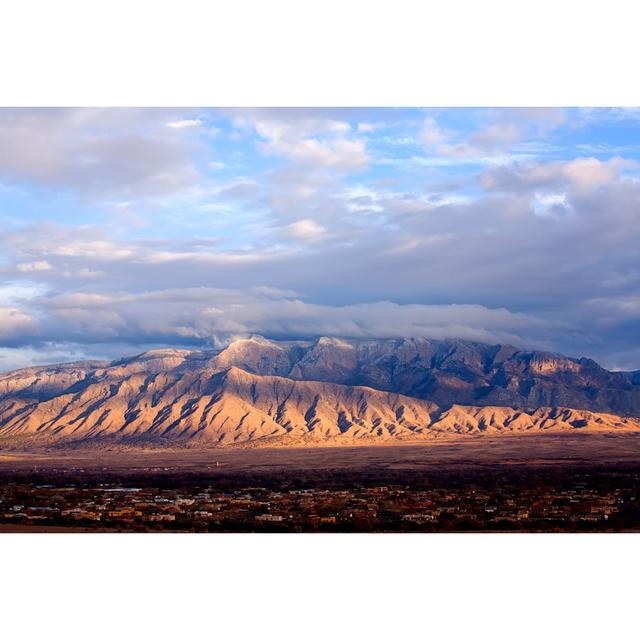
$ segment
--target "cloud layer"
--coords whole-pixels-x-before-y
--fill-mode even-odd
[[[0,369],[51,358],[110,357],[160,344],[206,345],[254,332],[278,338],[326,335],[376,337],[402,336],[459,337],[592,356],[611,367],[640,368],[640,307],[640,195],[639,150],[628,143],[638,131],[637,119],[573,110],[398,110],[392,109],[226,110],[0,109],[0,217],[5,225],[0,241]]]

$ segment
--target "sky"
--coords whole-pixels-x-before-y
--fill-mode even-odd
[[[640,369],[640,109],[360,108],[311,109],[111,108],[45,109],[1,108],[0,125],[0,370],[53,362],[91,358],[112,359],[163,346],[202,348],[224,345],[233,338],[257,334],[276,339],[307,339],[321,336],[458,338],[591,357],[610,369]]]

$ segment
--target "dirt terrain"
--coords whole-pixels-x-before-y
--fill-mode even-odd
[[[208,449],[149,450],[137,449],[124,450],[76,451],[0,452],[0,474],[15,471],[69,470],[114,471],[120,470],[141,471],[157,474],[179,472],[234,473],[279,470],[287,471],[317,469],[419,469],[451,467],[480,467],[486,465],[584,465],[640,461],[640,434],[634,433],[563,433],[469,437],[415,445],[393,445],[362,447],[248,449],[223,447]]]

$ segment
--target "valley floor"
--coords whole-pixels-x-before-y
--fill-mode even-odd
[[[95,472],[132,471],[160,474],[179,472],[192,473],[225,474],[229,472],[322,469],[356,470],[378,468],[416,469],[437,467],[515,464],[522,465],[594,464],[624,462],[640,462],[640,433],[579,433],[566,432],[489,436],[463,436],[416,444],[389,443],[372,446],[293,448],[261,448],[227,447],[180,449],[126,448],[88,449],[45,449],[22,452],[0,448],[0,474],[51,469],[65,470],[82,469]]]
[[[640,433],[570,433],[468,438],[418,445],[292,449],[221,448],[205,450],[108,450],[44,451],[24,453],[0,451],[0,533],[109,532],[600,532],[640,531]]]

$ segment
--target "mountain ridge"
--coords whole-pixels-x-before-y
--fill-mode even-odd
[[[634,382],[634,373],[609,372],[587,358],[576,359],[542,352],[524,352],[507,345],[490,345],[456,340],[440,341],[424,339],[350,340],[323,337],[317,340],[278,342],[255,337],[235,341],[221,350],[157,349],[110,362],[92,361],[26,368],[0,375],[0,441],[6,446],[25,438],[46,443],[92,443],[108,439],[123,442],[187,443],[210,446],[283,441],[287,443],[337,441],[346,443],[420,441],[449,436],[567,430],[640,430],[640,385]]]

